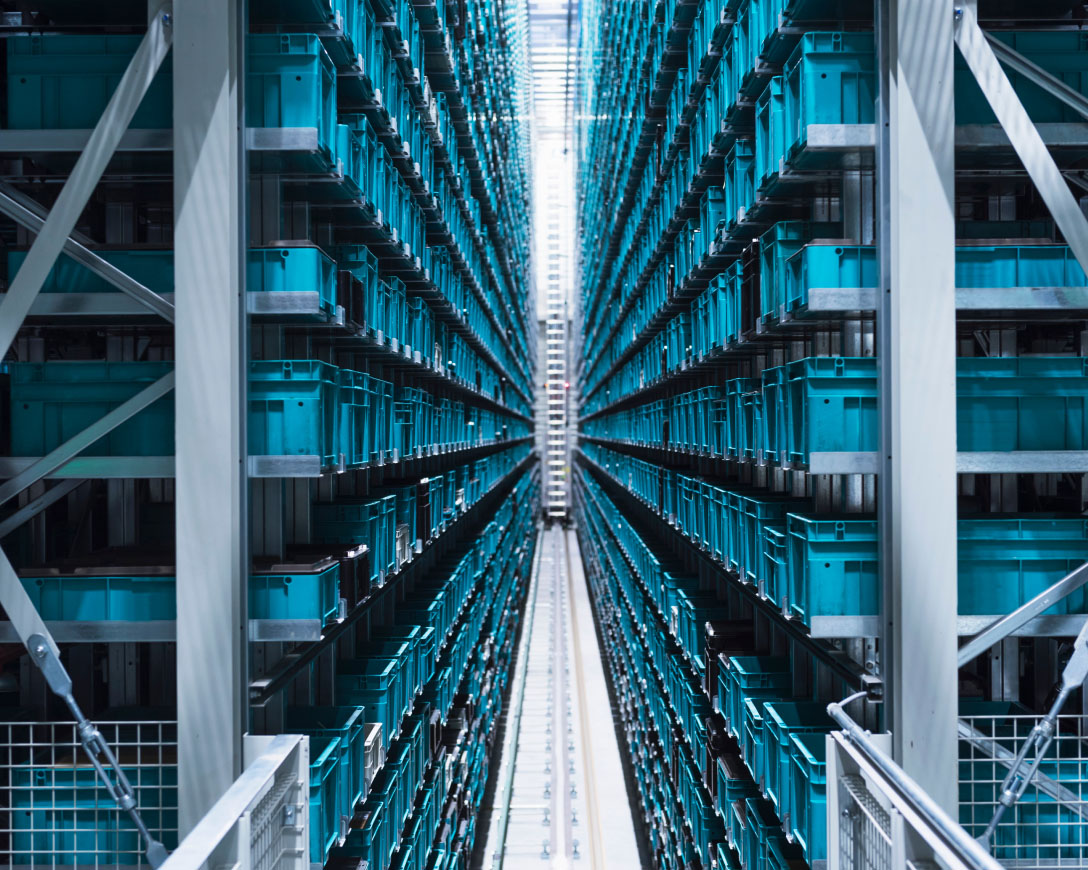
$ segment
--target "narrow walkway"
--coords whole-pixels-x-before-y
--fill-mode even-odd
[[[487,841],[487,868],[507,870],[584,867],[588,870],[628,870],[640,864],[603,669],[577,540],[573,532],[553,528],[542,532],[515,674],[494,809]]]

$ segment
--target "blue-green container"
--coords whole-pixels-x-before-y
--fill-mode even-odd
[[[1088,560],[1088,520],[1082,517],[1046,515],[998,516],[959,519],[958,527],[958,610],[961,615],[1001,615],[1011,612]],[[1048,609],[1047,614],[1088,613],[1088,596],[1083,588]]]
[[[762,455],[771,463],[785,464],[788,460],[790,442],[789,413],[789,371],[787,366],[776,366],[762,371],[763,411]]]
[[[336,679],[337,699],[341,702],[365,707],[369,721],[382,723],[382,746],[387,750],[398,733],[406,707],[403,683],[404,660],[394,655],[342,661]]]
[[[731,230],[744,220],[746,213],[755,204],[755,168],[754,141],[750,139],[738,139],[726,157],[725,168],[726,179],[724,187],[724,223],[726,228]]]
[[[955,260],[956,287],[968,288],[1037,287],[1058,287],[1085,286],[1088,282],[1083,269],[1067,245],[961,245],[956,247]]]
[[[869,518],[824,517],[801,514],[789,514],[786,519],[789,588],[787,593],[790,612],[806,624],[821,616],[860,615],[875,615],[879,613],[878,533],[876,520]]]
[[[738,378],[727,381],[725,387],[726,397],[725,450],[727,456],[737,458],[745,457],[759,449],[763,442],[762,401],[762,391],[760,381],[752,378]]]
[[[114,576],[86,574],[70,575],[22,576],[21,581],[37,611],[46,621],[168,621],[176,618],[176,581],[172,573],[161,575],[129,576]]]
[[[174,250],[96,250],[95,254],[154,292],[160,294],[174,293]],[[62,252],[47,276],[40,292],[55,293],[120,292],[115,286]],[[7,275],[9,283],[14,279],[27,256],[27,250],[12,250],[7,253]]]
[[[807,733],[795,733],[791,735],[792,795],[790,806],[790,824],[794,840],[799,843],[810,866],[827,858],[826,779],[826,734],[811,732]]]
[[[811,865],[804,859],[804,851],[798,843],[789,841],[783,833],[779,832],[777,835],[769,837],[766,844],[765,862],[767,870],[809,870]]]
[[[754,584],[766,583],[764,548],[767,527],[771,525],[782,527],[788,512],[804,509],[805,502],[794,497],[770,494],[738,494],[741,525],[741,557],[742,579]]]
[[[771,839],[782,836],[781,825],[770,802],[761,798],[746,799],[744,816],[745,828],[741,850],[744,867],[748,870],[765,870],[768,845]]]
[[[332,848],[339,842],[341,833],[341,819],[338,808],[340,740],[336,738],[311,740],[311,754],[309,792],[310,814],[310,845],[311,861],[323,864]]]
[[[743,759],[731,754],[725,754],[716,758],[715,799],[718,812],[726,823],[726,832],[733,846],[739,850],[742,838],[738,837],[738,826],[734,823],[733,810],[738,803],[742,808],[745,800],[758,797],[758,787],[744,768]]]
[[[960,451],[1088,450],[1088,358],[1082,357],[957,358],[957,440]]]
[[[785,657],[745,656],[733,656],[728,659],[728,666],[720,672],[719,679],[725,678],[727,685],[727,707],[722,705],[722,713],[728,717],[728,724],[732,734],[739,738],[742,733],[745,701],[751,698],[786,698],[791,694],[792,672],[789,659]]]
[[[14,35],[8,42],[8,129],[90,129],[96,125],[142,39],[140,35],[35,35]],[[255,34],[248,37],[246,69],[246,124],[250,127],[314,128],[317,132],[317,146],[331,162],[336,143],[336,70],[316,35],[302,34]],[[168,55],[130,125],[133,129],[173,127],[171,59]]]
[[[1088,95],[1088,79],[1083,59],[1088,46],[1084,33],[1075,30],[1062,32],[1033,32],[995,31],[996,38],[1082,95]],[[1005,70],[1018,96],[1035,123],[1080,123],[1084,119],[1063,102],[1015,70]],[[997,124],[996,116],[962,57],[957,51],[955,59],[954,87],[957,124]]]
[[[176,579],[173,573],[158,575],[100,575],[81,573],[66,575],[22,576],[21,582],[43,618],[52,621],[168,621],[176,618]],[[252,574],[249,587],[250,617],[257,619],[318,619],[323,626],[336,619],[339,600],[339,562],[291,573]]]
[[[321,309],[331,315],[336,307],[336,264],[316,246],[300,245],[292,247],[250,249],[247,254],[247,292],[313,292],[318,294]],[[174,250],[137,250],[95,250],[97,255],[149,289],[161,295],[175,292]],[[43,283],[42,293],[77,293],[120,292],[114,285],[66,255],[62,254]],[[12,281],[26,258],[27,250],[8,251],[8,281]]]
[[[787,263],[812,237],[813,225],[806,221],[783,221],[775,224],[760,237],[759,255],[760,259],[760,315],[766,320],[777,320],[784,309],[786,298],[787,274]]]
[[[337,465],[344,453],[337,437],[338,369],[330,364],[314,360],[284,360],[280,361],[252,361],[249,365],[249,405],[248,442],[250,455],[303,456],[317,456],[323,466]]]
[[[319,745],[320,741],[334,738],[339,741],[338,757],[339,761],[337,810],[340,816],[349,819],[353,816],[355,807],[365,796],[365,747],[364,708],[360,706],[319,706],[315,707],[288,707],[285,718],[285,731],[292,733],[303,733],[310,737],[312,745]]]
[[[339,561],[328,565],[322,563],[307,571],[298,570],[292,573],[256,573],[251,576],[249,590],[249,614],[252,619],[320,619],[322,627],[336,620],[339,605],[340,573]]]
[[[792,462],[807,464],[811,452],[866,452],[876,450],[879,431],[879,412],[877,390],[877,362],[875,358],[835,357],[811,357],[788,364],[789,384],[787,458]]]
[[[318,146],[331,161],[336,147],[336,71],[319,38],[311,33],[290,34],[252,34],[247,39],[248,52],[246,64],[246,125],[252,127],[316,128]]]
[[[760,690],[753,693],[755,697],[744,697],[742,710],[743,718],[738,739],[742,753],[742,758],[761,791],[766,792],[765,776],[766,768],[766,743],[764,731],[764,697],[767,693]],[[771,697],[776,696],[771,692]]]
[[[876,248],[872,246],[814,243],[805,246],[787,259],[785,273],[785,306],[787,311],[794,311],[808,304],[810,289],[861,288],[876,288],[879,284],[879,267]]]
[[[787,134],[786,145],[788,159],[794,157],[807,146],[809,125],[873,124],[875,120],[875,101],[877,94],[877,79],[875,71],[875,42],[872,32],[811,32],[804,34],[784,68],[785,94],[783,115]]]
[[[247,292],[317,292],[321,310],[331,315],[337,306],[336,291],[336,263],[315,246],[309,244],[300,246],[250,249],[247,255]]]
[[[791,778],[793,773],[791,735],[805,733],[825,733],[831,730],[833,724],[826,712],[826,703],[807,701],[780,701],[774,700],[764,705],[765,777],[765,794],[772,802],[781,818],[792,818],[793,811]]]
[[[761,575],[764,581],[762,593],[765,598],[781,608],[788,594],[789,580],[788,539],[784,519],[782,523],[773,522],[767,523],[763,529],[763,542]]]
[[[385,868],[392,847],[387,844],[390,838],[387,833],[386,810],[384,802],[372,794],[366,802],[361,812],[361,826],[353,829],[344,847],[344,854],[362,859],[362,866],[369,868]]]
[[[173,361],[148,362],[52,361],[48,363],[9,363],[8,368],[11,375],[11,450],[13,456],[40,456],[52,450],[98,421],[109,412],[173,370]],[[81,453],[90,456],[161,456],[174,454],[174,411],[172,394],[167,394],[115,428]]]
[[[755,183],[758,190],[777,179],[786,151],[786,133],[783,115],[785,108],[785,84],[782,76],[773,76],[757,100],[756,105],[755,162]]]
[[[142,39],[142,35],[104,35],[18,34],[7,39],[7,87],[8,107],[6,127],[10,129],[91,129],[95,127]],[[167,55],[160,70],[153,80],[130,125],[134,129],[160,129],[173,127],[171,56]]]
[[[64,758],[60,756],[51,764],[15,766],[10,769],[10,814],[12,863],[17,866],[144,866],[144,846],[140,833],[102,785],[93,767],[81,754]],[[177,764],[143,766],[130,763],[122,752],[119,763],[135,791],[142,818],[154,835],[161,837],[169,850],[177,846]]]

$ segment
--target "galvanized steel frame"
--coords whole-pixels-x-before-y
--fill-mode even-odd
[[[5,211],[20,212],[21,223],[39,223],[35,241],[0,304],[0,356],[6,355],[59,255],[71,245],[83,246],[71,238],[75,225],[170,48],[172,39],[172,3],[157,4],[147,31],[55,203],[44,219],[9,197]],[[173,385],[173,375],[167,375],[136,395],[92,426],[19,471],[0,488],[0,502],[8,500],[62,466],[147,405],[166,394]],[[4,553],[0,549],[0,599],[16,634],[24,644],[35,634],[43,637],[55,655],[58,648]]]
[[[880,93],[876,131],[881,284],[875,293],[880,341],[881,377],[880,505],[883,590],[883,675],[895,758],[945,810],[956,807],[957,667],[1035,619],[1055,599],[1083,583],[1080,569],[1013,613],[996,621],[956,652],[957,603],[956,472],[987,473],[1010,463],[1010,457],[968,453],[957,459],[955,433],[954,153],[956,134],[952,78],[953,44],[958,47],[1012,145],[1081,265],[1088,268],[1088,221],[1003,69],[1006,63],[1082,115],[1088,116],[1088,101],[980,29],[974,2],[882,0],[876,4]],[[1047,470],[1068,471],[1082,456],[1049,454],[1042,458]],[[1027,457],[1012,457],[1011,467],[1018,471]],[[1063,307],[1063,299],[1047,299],[1047,307]]]

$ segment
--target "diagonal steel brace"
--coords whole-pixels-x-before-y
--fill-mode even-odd
[[[1084,117],[1088,120],[1088,98],[1010,47],[992,34],[985,34],[990,47],[1001,63],[1011,68]]]
[[[24,523],[72,492],[86,481],[82,479],[76,478],[57,482],[40,496],[31,501],[0,522],[0,539],[4,538]]]
[[[996,620],[970,640],[960,647],[957,655],[959,667],[963,667],[975,658],[1001,641],[1012,635],[1030,621],[1088,583],[1088,563],[1084,563],[1011,613]]]
[[[174,305],[96,254],[74,238],[65,240],[63,252],[126,294],[170,322],[174,322]],[[0,184],[0,211],[33,233],[40,233],[46,219],[36,209],[16,199],[6,185]]]
[[[966,3],[956,9],[955,42],[1016,152],[1047,206],[1080,265],[1088,273],[1088,222],[1011,83],[1000,63],[989,40],[980,27],[972,4]]]

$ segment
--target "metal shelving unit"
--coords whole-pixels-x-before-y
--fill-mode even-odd
[[[754,626],[747,654],[790,656],[791,682],[772,698],[830,702],[856,689],[848,710],[865,728],[889,733],[888,742],[849,751],[828,744],[827,819],[829,867],[860,866],[845,826],[832,843],[840,812],[898,811],[899,780],[886,771],[905,771],[922,807],[910,837],[889,827],[855,832],[876,849],[878,840],[923,861],[934,854],[912,844],[943,837],[965,866],[992,866],[967,841],[947,834],[972,773],[961,779],[960,697],[1012,704],[1039,712],[1068,644],[1086,624],[1076,593],[1082,569],[1055,563],[1050,584],[1032,585],[1016,614],[960,612],[957,601],[959,517],[1079,516],[1085,507],[1078,488],[1088,463],[1075,442],[999,451],[957,439],[957,356],[1078,356],[1088,300],[1076,277],[1087,263],[1080,164],[1087,127],[1084,95],[1003,31],[1060,31],[1073,40],[1083,25],[1078,12],[1055,6],[1029,10],[993,4],[741,2],[659,3],[605,25],[601,6],[584,15],[580,198],[583,272],[577,511],[585,552],[594,556],[599,612],[619,641],[628,621],[676,635],[666,647],[670,668],[693,643],[676,633],[690,598],[706,611],[708,662],[714,618]],[[827,521],[875,520],[880,525],[878,610],[801,617],[764,590],[773,581],[752,568],[749,537],[737,544],[736,504],[718,504],[733,493],[739,498],[788,501],[799,514]],[[712,448],[702,430],[735,425],[725,385],[744,381],[763,410],[755,426],[798,425],[802,401],[784,398],[772,425],[765,405],[794,387],[760,379],[804,358],[877,358],[878,389],[861,400],[874,415],[846,423],[874,435],[865,450],[823,449],[817,440],[788,451],[718,438]],[[728,847],[707,853],[705,801],[722,788],[704,766],[697,771],[707,792],[694,797],[666,733],[653,750],[631,752],[638,769],[665,768],[640,785],[648,814],[677,797],[701,867],[784,866],[810,847],[755,771],[755,791],[773,801],[782,850],[760,857],[731,834],[728,807],[714,806]],[[862,285],[792,271],[789,303],[770,308],[760,258],[783,220],[816,224],[781,261],[810,245],[864,252],[874,266]],[[1062,280],[957,281],[958,232],[964,248],[1065,241],[1075,275],[1067,287]],[[876,51],[856,63],[845,58],[841,92],[791,92],[777,105],[771,83],[799,89],[801,41],[814,31],[829,50],[821,79],[837,75],[834,53],[852,54],[871,31]],[[605,556],[626,520],[662,563],[674,560],[673,579],[646,581],[632,599],[623,565]],[[689,744],[698,743],[682,710],[683,678],[667,672],[642,699],[661,733],[655,690],[666,697]],[[639,668],[666,660],[657,644],[611,658],[614,681],[654,685]],[[754,143],[756,170],[777,123],[786,129],[785,156],[746,181],[737,142]],[[706,315],[714,347],[699,344],[685,318],[715,288],[736,310]],[[661,826],[656,866],[680,866],[693,860],[690,841]],[[819,678],[821,643],[836,649],[856,677],[835,690]],[[859,547],[840,580],[847,590],[877,562]],[[883,781],[847,798],[856,770],[879,770]],[[649,619],[656,583],[682,603]],[[1014,219],[1052,221],[1048,232],[1016,234]],[[836,98],[863,123],[835,123]],[[631,710],[624,725],[637,734],[648,718]],[[993,221],[991,235],[974,236],[971,221]],[[762,755],[746,744],[736,748],[749,766]],[[810,400],[849,393],[828,384]],[[628,115],[621,101],[629,91],[640,96]],[[1004,863],[1016,852],[997,845],[993,854]],[[707,736],[709,765],[722,748]],[[847,719],[840,706],[825,731]],[[1037,124],[1023,106],[1047,112]],[[991,110],[999,123],[973,120]]]
[[[100,556],[140,549],[174,566],[176,618],[40,619],[8,558],[1,558],[0,589],[9,621],[0,623],[0,641],[9,645],[40,633],[76,676],[75,695],[90,713],[135,704],[170,727],[171,845],[195,832],[166,866],[195,867],[233,845],[208,841],[226,833],[227,812],[267,826],[269,851],[245,856],[257,866],[312,867],[330,856],[313,846],[330,826],[313,783],[322,746],[283,742],[286,709],[344,703],[333,682],[340,662],[367,655],[409,600],[484,554],[443,639],[428,653],[450,683],[434,703],[421,685],[404,718],[425,722],[428,757],[405,807],[447,814],[447,786],[481,798],[491,755],[482,738],[501,705],[532,557],[530,529],[540,491],[532,438],[535,301],[528,282],[529,158],[523,86],[527,61],[527,12],[523,2],[444,4],[351,0],[335,11],[321,0],[122,1],[103,18],[61,0],[46,0],[34,22],[4,5],[2,35],[148,33],[96,129],[5,129],[0,135],[5,171],[0,203],[6,245],[35,242],[0,300],[0,341],[22,361],[50,362],[70,335],[73,359],[174,360],[173,372],[46,456],[0,457],[0,498],[12,508],[0,525],[15,564],[85,561],[99,573],[113,564]],[[410,406],[395,409],[391,391],[421,392],[467,434],[455,441],[436,436],[406,451],[390,441],[362,461],[310,452],[260,453],[250,447],[250,363],[307,359],[368,375],[388,385],[391,433],[415,422]],[[324,117],[311,126],[255,126],[250,112],[248,41],[253,33],[309,34],[340,92],[331,120],[362,117],[376,135],[372,143],[419,214],[424,249],[413,249],[381,210],[380,193],[325,142]],[[451,351],[407,344],[408,313],[396,336],[311,281],[273,292],[247,291],[254,247],[315,248],[323,255],[345,245],[366,246],[383,281],[400,281],[405,300],[422,300],[443,335],[457,336],[470,364],[459,371]],[[347,503],[411,486],[410,526],[417,527],[417,488],[438,476],[449,477],[448,504],[403,547],[397,516],[395,567],[378,567],[378,544],[323,544],[314,526],[314,504]],[[313,562],[317,551],[358,568],[364,591],[347,601],[342,584],[331,618],[254,618],[249,584],[252,570],[288,571],[295,553]],[[85,456],[86,448],[163,396],[173,397],[175,445],[144,455]],[[390,850],[469,854],[475,813],[467,803],[416,844],[417,818],[389,824]],[[141,248],[173,251],[170,292],[155,292],[110,263],[108,251]],[[163,63],[172,75],[173,128],[126,129]],[[106,292],[38,293],[61,255],[113,286]],[[359,800],[337,810],[334,862],[360,848],[371,807]],[[20,700],[49,718],[59,714],[34,668],[22,667]],[[282,798],[270,818],[253,794],[270,787]],[[15,833],[4,854],[18,864],[30,854]],[[379,85],[393,65],[406,95]],[[482,123],[483,105],[506,115],[503,123]],[[408,136],[418,124],[424,152],[410,153]],[[450,274],[466,294],[462,304],[442,282]],[[365,791],[384,762],[369,756]],[[135,776],[122,739],[121,768]],[[435,839],[447,820],[458,836]],[[440,250],[446,272],[430,268]],[[365,721],[380,721],[375,701]]]

